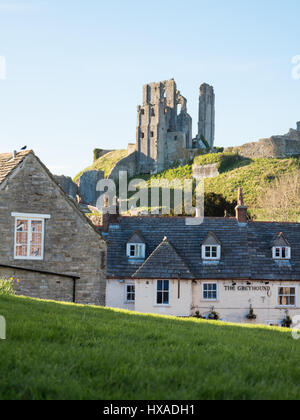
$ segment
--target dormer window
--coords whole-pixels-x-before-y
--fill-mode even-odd
[[[220,260],[221,256],[221,243],[213,232],[210,232],[205,240],[202,244],[202,259],[205,260],[212,261],[216,261]]]
[[[136,244],[131,243],[127,244],[127,255],[129,258],[144,259],[145,257],[145,244]]]
[[[291,247],[289,243],[282,232],[278,234],[276,234],[274,239],[272,243],[272,255],[274,260],[289,260],[291,257]]]
[[[146,244],[144,239],[140,232],[136,230],[127,243],[127,257],[130,259],[145,259],[146,248]]]
[[[292,250],[288,247],[273,247],[273,258],[275,259],[282,260],[286,260],[290,259],[291,251]]]

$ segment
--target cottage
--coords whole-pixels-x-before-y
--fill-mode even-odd
[[[0,278],[14,278],[17,294],[40,298],[88,304],[105,305],[105,286],[106,244],[101,235],[79,209],[76,203],[66,195],[49,171],[32,151],[16,153],[0,154],[0,230],[1,234],[0,249]]]
[[[238,204],[235,218],[205,218],[203,224],[190,226],[185,223],[185,218],[175,217],[120,217],[110,225],[108,233],[106,304],[112,307],[124,308],[141,312],[187,317],[199,313],[207,318],[212,312],[217,312],[223,320],[235,322],[250,322],[246,315],[253,314],[251,322],[278,325],[288,316],[300,315],[300,296],[299,292],[300,278],[300,223],[272,223],[247,221],[247,210],[240,190]]]

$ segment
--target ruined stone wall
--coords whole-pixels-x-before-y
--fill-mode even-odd
[[[291,129],[288,134],[281,136],[273,136],[269,138],[259,140],[258,142],[248,143],[238,147],[225,149],[225,151],[232,151],[238,153],[242,156],[250,158],[283,158],[300,155],[300,126],[299,130],[295,130]]]
[[[0,185],[0,226],[1,236],[0,247],[1,263],[3,264],[26,268],[78,276],[76,298],[76,303],[105,305],[105,267],[106,243],[89,223],[84,215],[76,209],[76,204],[68,199],[45,168],[33,154],[29,154],[15,172]],[[45,220],[44,260],[40,261],[36,260],[14,260],[14,239],[15,219],[12,215],[12,212],[50,215],[51,219]],[[26,274],[24,278],[24,283],[21,283],[19,292],[29,296],[53,298],[52,284],[57,281],[56,277],[48,288],[49,294],[44,287],[43,277],[34,274],[30,276]],[[65,280],[61,280],[61,284],[57,285],[58,293]],[[63,299],[69,291],[63,291]]]
[[[119,172],[121,171],[125,171],[128,173],[128,177],[133,177],[137,172],[137,152],[133,152],[133,153],[122,159],[117,163],[110,173],[108,177],[110,179],[117,181],[119,180]]]
[[[176,82],[172,78],[171,80],[157,83],[148,84],[143,87],[143,105],[138,107],[137,136],[137,148],[138,154],[137,173],[157,173],[169,167],[176,161],[182,158],[184,153],[184,149],[192,147],[192,120],[187,111],[186,100],[177,89]],[[180,138],[184,138],[181,149],[177,148],[177,144],[169,144],[173,141],[174,137]],[[181,105],[181,112],[177,116],[177,106]],[[174,150],[178,151],[178,155],[174,155]]]
[[[54,175],[54,177],[55,181],[59,184],[68,196],[75,200],[78,193],[78,187],[76,183],[74,183],[71,177],[63,176],[64,175],[60,176]]]
[[[113,150],[100,149],[96,148],[95,150],[94,148],[94,162],[103,156],[109,153],[115,151],[112,149]]]
[[[104,171],[91,170],[93,171],[88,171],[83,173],[80,177],[79,182],[79,195],[83,203],[95,206],[100,195],[100,192],[97,191],[97,185],[100,180],[104,179]]]

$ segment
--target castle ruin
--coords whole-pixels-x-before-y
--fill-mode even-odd
[[[143,105],[137,107],[138,117],[136,135],[136,143],[135,150],[137,153],[137,173],[155,173],[160,172],[172,166],[175,162],[187,160],[189,155],[189,151],[205,147],[213,148],[214,143],[215,121],[215,97],[213,87],[203,84],[200,88],[198,133],[197,137],[193,140],[192,131],[192,119],[187,110],[187,101],[177,88],[175,81],[171,80],[144,85],[143,90]]]

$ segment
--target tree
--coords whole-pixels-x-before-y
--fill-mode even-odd
[[[208,217],[224,217],[224,216],[226,212],[229,216],[233,216],[235,213],[235,208],[237,204],[235,200],[231,202],[225,199],[223,195],[211,192],[209,193],[205,193],[204,204],[205,212],[205,216]]]

